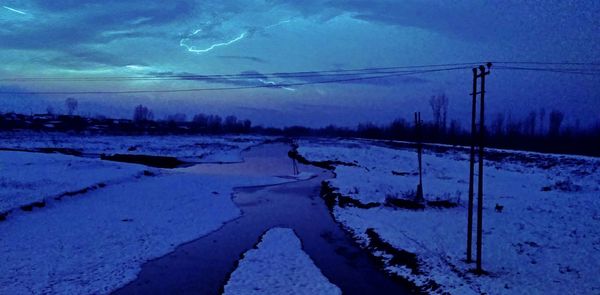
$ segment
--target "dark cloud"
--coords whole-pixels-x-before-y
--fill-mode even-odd
[[[270,0],[271,4],[289,7],[300,12],[306,16],[314,16],[326,19],[343,14],[351,14],[354,18],[376,23],[419,28],[444,34],[460,39],[472,41],[488,41],[503,42],[507,41],[534,42],[563,38],[580,41],[590,41],[590,36],[600,37],[600,33],[597,29],[600,12],[600,1],[590,0],[573,1],[549,0],[541,2],[513,1],[473,1],[469,0],[455,1],[387,0],[373,1],[351,0],[308,0],[304,1],[284,0]],[[600,42],[598,37],[594,39],[596,49]]]
[[[150,2],[137,0],[131,1],[83,1],[62,0],[58,1],[38,1],[37,6],[43,10],[37,12],[34,20],[17,30],[0,30],[0,48],[19,49],[46,49],[59,48],[64,49],[83,44],[105,43],[117,39],[126,38],[155,37],[160,36],[152,26],[163,25],[178,20],[183,20],[190,16],[195,7],[195,2],[189,1]],[[144,31],[134,31],[139,27],[144,27]],[[111,31],[122,33],[110,34]]]

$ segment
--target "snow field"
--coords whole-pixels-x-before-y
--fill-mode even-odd
[[[468,155],[461,152],[432,153],[426,150],[423,157],[424,169],[424,187],[426,200],[446,200],[458,203],[458,207],[441,209],[428,206],[423,210],[410,210],[384,205],[386,198],[402,198],[410,195],[418,183],[415,151],[392,149],[368,144],[362,141],[346,141],[339,144],[301,141],[299,151],[308,160],[319,161],[334,160],[358,164],[358,166],[336,166],[336,178],[329,183],[341,193],[365,204],[375,202],[381,205],[366,210],[349,206],[334,208],[333,215],[365,245],[370,241],[365,230],[372,228],[387,242],[397,248],[417,254],[421,273],[415,274],[404,266],[388,264],[388,270],[424,287],[432,280],[442,287],[433,293],[448,292],[454,294],[484,293],[493,294],[517,293],[522,294],[579,294],[600,292],[600,282],[595,270],[600,268],[600,229],[597,225],[600,220],[600,160],[587,157],[552,155],[518,152],[508,152],[508,156],[486,162],[485,172],[483,267],[490,275],[478,277],[470,272],[474,265],[465,263],[468,179]]]

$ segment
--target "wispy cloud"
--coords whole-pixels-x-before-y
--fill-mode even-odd
[[[1,6],[4,8],[15,13],[23,15],[28,15],[28,13],[24,12],[24,11],[13,8],[6,6]]]

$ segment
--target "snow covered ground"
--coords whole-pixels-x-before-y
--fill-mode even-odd
[[[264,234],[260,242],[256,247],[245,253],[237,268],[232,274],[224,289],[224,294],[341,294],[341,290],[329,281],[321,272],[306,253],[302,249],[301,242],[292,229],[284,228],[273,228]]]
[[[412,199],[418,182],[415,150],[387,148],[383,143],[356,140],[336,141],[320,141],[304,140],[299,142],[301,155],[312,161],[340,161],[335,169],[336,177],[329,184],[343,195],[373,207],[364,210],[355,205],[338,204],[333,210],[334,216],[366,246],[386,261],[388,270],[405,278],[433,293],[449,292],[453,294],[596,294],[600,293],[600,280],[597,274],[600,262],[600,159],[586,157],[495,151],[488,156],[485,169],[484,232],[483,267],[489,275],[477,276],[470,272],[474,265],[465,263],[468,181],[468,154],[462,149],[443,152],[426,149],[423,158],[425,199],[429,201],[448,201],[447,204],[458,203],[458,207],[444,208],[435,203],[426,203],[423,210],[401,209],[394,200]],[[410,265],[410,255],[404,255],[403,259],[392,259],[385,247],[374,245],[374,239],[379,239],[397,249],[416,254],[418,266]]]
[[[255,136],[213,136],[197,135],[189,136],[185,135],[161,136],[119,136],[97,135],[84,135],[48,132],[17,131],[19,132],[0,132],[0,149],[13,149],[32,150],[42,148],[48,148],[69,149],[88,154],[132,154],[176,157],[182,161],[195,162],[241,162],[240,151],[251,146],[261,143],[266,138]]]
[[[0,225],[0,294],[106,294],[134,279],[144,262],[171,252],[180,244],[196,239],[218,229],[225,223],[239,217],[241,213],[230,198],[235,187],[277,184],[311,178],[307,173],[294,177],[242,174],[200,173],[189,168],[171,169],[150,168],[140,165],[117,163],[66,155],[7,151],[0,151],[1,180],[0,195],[4,208],[14,208],[28,202],[45,199],[50,200],[43,208],[34,208],[29,212],[14,210]],[[54,196],[65,191],[78,190],[99,182],[106,184],[72,197],[54,200]],[[216,153],[219,161],[233,158],[227,153]],[[128,138],[119,138],[119,143],[130,142]],[[69,139],[59,139],[66,144]],[[160,141],[167,146],[168,141]]]
[[[53,201],[49,199],[58,197],[65,193],[80,191],[98,185],[102,186],[140,176],[148,168],[140,165],[117,163],[65,155],[6,151],[0,151],[0,214],[37,202],[40,207],[42,202]]]

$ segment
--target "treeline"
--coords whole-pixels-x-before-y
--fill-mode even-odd
[[[416,141],[415,123],[402,118],[397,119],[390,123],[379,125],[371,123],[358,124],[355,128],[339,127],[332,125],[321,128],[311,128],[300,126],[280,128],[253,126],[251,121],[246,119],[241,120],[232,115],[223,118],[218,115],[198,113],[189,120],[185,114],[179,113],[170,115],[160,120],[155,120],[153,112],[141,104],[134,108],[132,119],[112,119],[100,116],[92,118],[74,115],[77,105],[76,101],[68,100],[66,104],[70,115],[55,115],[51,113],[30,116],[12,113],[0,114],[0,130],[27,129],[45,131],[62,131],[91,132],[117,134],[250,134],[296,137],[350,137],[412,141]],[[486,146],[492,147],[545,152],[600,156],[600,119],[595,125],[583,128],[577,122],[571,126],[564,126],[565,113],[555,110],[546,115],[544,108],[536,112],[531,112],[523,118],[517,119],[510,115],[496,114],[486,125]],[[421,125],[421,137],[424,142],[458,145],[469,145],[471,141],[470,123],[467,129],[456,120],[447,123],[448,98],[444,95],[431,97],[430,103],[434,119]]]
[[[600,156],[600,121],[593,126],[586,128],[579,128],[572,126],[532,133],[523,122],[507,120],[502,126],[496,125],[486,127],[485,143],[488,147],[556,153],[575,154],[595,156]],[[398,119],[388,124],[377,125],[370,123],[363,123],[354,128],[344,128],[331,125],[324,128],[314,129],[298,126],[285,128],[277,131],[271,130],[268,134],[299,137],[304,136],[333,137],[351,137],[408,141],[414,141],[418,138],[414,129],[415,124],[404,119]],[[461,126],[458,121],[454,121],[446,128],[433,122],[424,122],[421,128],[421,137],[424,142],[468,146],[471,141],[471,130]]]
[[[210,115],[201,113],[194,115],[191,121],[187,121],[187,115],[182,113],[178,113],[166,116],[165,120],[154,120],[154,116],[152,111],[143,105],[139,105],[135,107],[133,115],[133,123],[139,128],[150,129],[157,124],[166,126],[167,132],[220,134],[221,133],[248,133],[252,131],[252,122],[246,118],[242,120],[233,115],[229,115],[224,118],[218,115]]]

